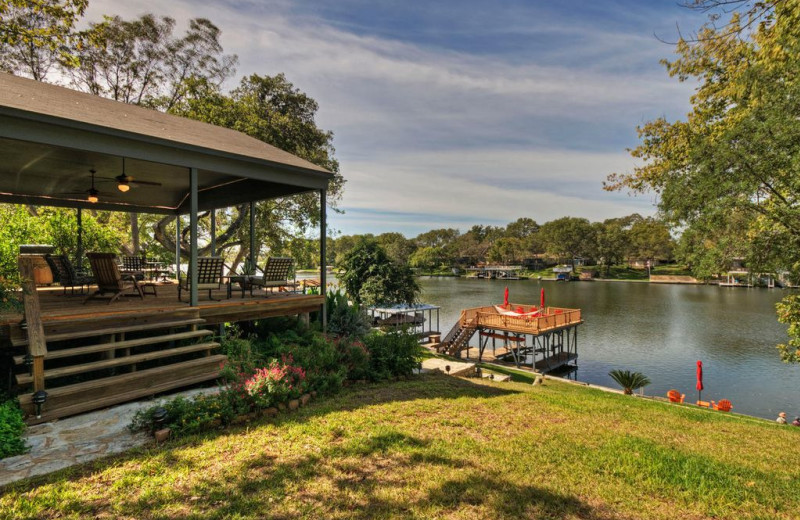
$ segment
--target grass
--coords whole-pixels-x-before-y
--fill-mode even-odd
[[[180,439],[8,487],[0,497],[0,518],[315,518],[484,518],[611,519],[796,518],[800,508],[799,429],[681,406],[664,404],[551,381],[542,386],[457,379],[441,375],[427,375],[406,381],[357,387],[274,420],[263,419],[247,426]]]

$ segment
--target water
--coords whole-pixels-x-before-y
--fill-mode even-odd
[[[577,380],[613,387],[619,387],[607,374],[614,368],[643,372],[653,382],[644,390],[647,394],[664,396],[672,387],[686,394],[687,401],[697,401],[695,372],[697,359],[704,364],[704,383],[703,400],[730,399],[736,412],[774,419],[780,411],[786,411],[790,419],[800,415],[800,365],[787,365],[781,362],[775,345],[787,341],[786,328],[776,321],[775,304],[787,294],[779,289],[721,288],[714,286],[672,285],[614,282],[557,282],[471,280],[452,278],[422,278],[421,283],[423,290],[422,301],[440,306],[441,331],[445,334],[458,318],[461,309],[502,303],[504,288],[508,286],[512,303],[538,304],[541,287],[545,288],[547,305],[581,309],[585,324],[579,327]]]

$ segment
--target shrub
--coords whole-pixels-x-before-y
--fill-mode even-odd
[[[24,453],[28,449],[22,438],[25,427],[23,419],[23,413],[15,401],[10,400],[0,403],[0,458],[8,457]]]
[[[229,424],[238,412],[231,404],[225,391],[219,394],[198,395],[192,398],[177,397],[159,406],[154,406],[136,413],[129,428],[134,431],[139,430],[152,430],[154,424],[153,415],[158,408],[163,407],[167,412],[167,417],[163,424],[171,430],[176,435],[197,433],[205,431],[217,425]]]
[[[365,338],[364,343],[369,353],[370,359],[370,379],[375,380],[385,379],[394,376],[404,376],[412,374],[414,369],[418,367],[421,360],[422,349],[415,334],[405,330],[398,330],[387,332],[374,332]]]
[[[649,379],[646,376],[639,372],[632,372],[628,370],[622,370],[616,369],[609,372],[609,376],[623,388],[625,394],[630,395],[637,389],[645,387],[651,383]]]
[[[292,365],[292,359],[288,358],[281,361],[273,360],[268,367],[257,369],[255,373],[245,381],[244,387],[248,394],[254,401],[257,406],[264,408],[296,398],[303,394],[306,389],[306,375],[304,369]]]
[[[371,362],[369,352],[363,342],[347,338],[343,338],[337,341],[337,346],[341,356],[341,362],[346,371],[347,379],[352,380],[361,380],[372,379],[371,374]]]

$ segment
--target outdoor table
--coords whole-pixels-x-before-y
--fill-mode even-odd
[[[232,294],[232,286],[235,282],[240,286],[241,290],[241,297],[244,298],[246,290],[250,290],[252,296],[252,289],[253,285],[251,282],[256,279],[261,278],[257,275],[234,275],[228,277],[228,298],[231,298]]]

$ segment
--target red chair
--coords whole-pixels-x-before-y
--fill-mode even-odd
[[[718,411],[729,412],[733,407],[731,402],[727,399],[723,399],[716,403],[712,402],[713,409]]]
[[[667,396],[670,402],[679,403],[683,403],[685,398],[685,394],[682,394],[678,391],[673,389],[667,392]]]

